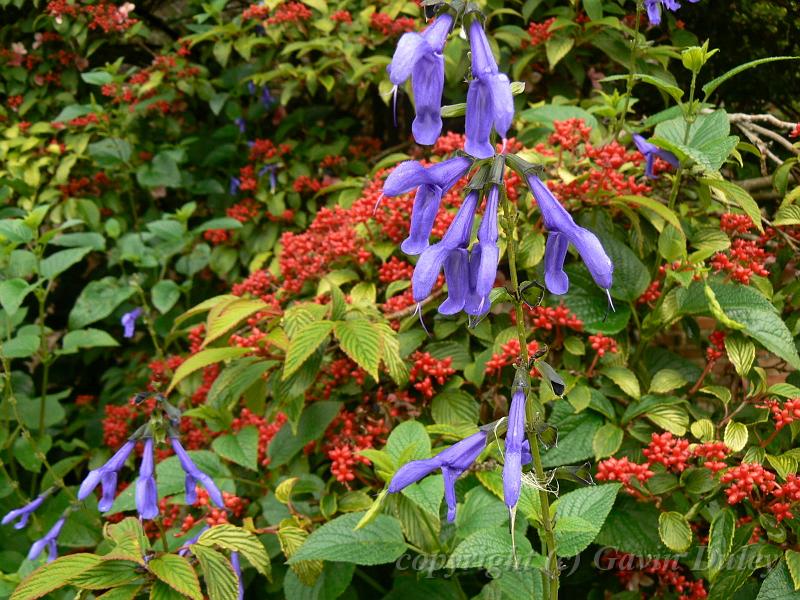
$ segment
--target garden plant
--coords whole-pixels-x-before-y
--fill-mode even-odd
[[[0,598],[197,600],[382,598],[800,600],[800,79],[800,1],[788,0],[481,0],[229,1],[0,0]]]

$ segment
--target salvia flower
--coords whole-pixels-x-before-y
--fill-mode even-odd
[[[48,489],[33,500],[27,504],[19,508],[12,510],[5,515],[0,523],[7,525],[16,520],[13,527],[18,530],[23,529],[26,525],[31,515],[41,506],[44,501],[50,494],[53,489]]]
[[[473,247],[469,258],[470,280],[470,291],[464,307],[467,313],[473,315],[481,315],[487,312],[491,306],[489,296],[497,276],[497,268],[499,260],[498,231],[498,211],[500,192],[499,186],[495,185],[490,188],[487,198],[485,210],[478,231],[477,242]]]
[[[493,127],[504,141],[513,120],[514,106],[509,77],[499,71],[481,22],[477,18],[469,26],[469,36],[472,59],[472,79],[468,87],[465,127],[466,134],[465,151],[469,154],[478,158],[485,159],[494,155],[494,148],[490,141],[490,135]]]
[[[674,154],[655,145],[647,141],[640,134],[635,134],[632,136],[635,144],[640,153],[645,157],[646,163],[645,176],[651,179],[657,179],[653,169],[655,158],[658,157],[664,160],[677,169],[680,164],[678,159]]]
[[[456,505],[455,482],[462,473],[471,466],[485,448],[489,428],[485,428],[451,446],[434,457],[428,459],[413,461],[403,465],[394,475],[387,490],[391,493],[396,493],[413,483],[419,481],[437,469],[441,469],[444,478],[445,498],[448,508],[447,518],[449,522],[454,522],[456,511]]]
[[[400,39],[391,62],[387,68],[390,80],[396,86],[401,85],[411,77],[416,109],[416,115],[412,125],[412,131],[417,144],[430,145],[435,143],[442,129],[441,110],[441,101],[444,84],[444,61],[443,50],[453,23],[453,16],[447,13],[441,13],[423,33],[407,32]]]
[[[273,164],[269,164],[271,165],[266,165],[259,170],[258,175],[260,177],[269,172],[269,178],[271,191],[274,192],[277,186],[276,172],[279,165]]]
[[[406,254],[415,255],[424,251],[429,246],[429,238],[444,194],[448,191],[468,172],[473,162],[468,157],[459,156],[435,164],[427,168],[415,161],[406,161],[397,166],[390,174],[384,183],[383,194],[391,197],[407,193],[416,188],[416,193],[412,211],[409,237],[401,243],[401,248]]]
[[[136,328],[136,322],[143,312],[141,307],[137,307],[131,311],[127,312],[122,316],[120,321],[124,329],[123,336],[128,339],[132,338],[134,336]]]
[[[448,288],[448,297],[439,307],[439,313],[450,315],[457,313],[463,309],[470,291],[469,258],[467,248],[471,235],[474,216],[479,196],[479,191],[472,191],[465,198],[448,230],[439,242],[430,246],[423,251],[415,267],[412,277],[413,299],[418,303],[429,296],[443,267]]]
[[[43,537],[35,542],[31,547],[27,556],[28,560],[35,560],[42,552],[46,547],[48,550],[48,557],[47,561],[50,562],[57,558],[57,539],[66,520],[66,516],[62,516]]]
[[[118,473],[122,468],[135,446],[135,441],[129,440],[101,467],[91,470],[80,486],[77,496],[79,500],[85,500],[94,490],[98,484],[102,484],[102,496],[97,508],[102,512],[108,511],[112,507],[117,487]]]
[[[146,438],[144,444],[144,449],[135,491],[135,500],[137,511],[142,519],[153,519],[159,514],[158,503],[157,488],[154,473],[154,443],[152,438]]]
[[[644,0],[644,4],[651,25],[659,25],[661,22],[662,10],[662,6],[667,9],[673,12],[679,9],[682,5],[676,0]],[[690,2],[695,3],[700,0],[689,0]]]
[[[234,122],[238,128],[241,133],[245,133],[246,131],[246,120],[242,117],[237,117]]]
[[[509,510],[513,511],[519,501],[521,485],[523,445],[525,441],[525,416],[526,392],[524,386],[517,386],[513,394],[508,417],[508,427],[505,439],[504,465],[502,474],[504,497],[504,501]]]
[[[234,550],[231,554],[231,564],[236,575],[238,583],[238,600],[244,600],[244,585],[242,577],[242,572],[239,557],[239,553]]]
[[[237,194],[241,183],[240,179],[235,177],[231,177],[229,184],[229,195],[233,196]]]
[[[174,451],[177,456],[181,466],[185,473],[185,492],[187,504],[192,504],[197,500],[196,485],[199,481],[207,490],[210,498],[218,507],[222,508],[226,507],[220,490],[211,477],[199,469],[182,446],[178,438],[173,436],[170,440]]]
[[[211,528],[205,524],[193,537],[183,543],[182,547],[179,549],[178,554],[184,556],[190,551],[190,547],[196,543],[204,532]]]
[[[534,174],[527,174],[527,181],[541,212],[545,227],[549,232],[545,250],[545,284],[549,291],[558,295],[567,293],[569,286],[569,279],[563,268],[569,243],[575,246],[594,280],[599,286],[608,292],[612,285],[614,268],[600,241],[595,234],[576,224],[570,214],[565,210],[543,182]]]

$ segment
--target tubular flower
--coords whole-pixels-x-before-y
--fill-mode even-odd
[[[128,339],[132,338],[135,334],[136,322],[143,312],[142,308],[138,307],[124,314],[121,318],[121,323],[124,329],[123,336]]]
[[[244,583],[243,583],[241,567],[239,557],[239,553],[234,550],[231,554],[230,561],[237,578],[238,600],[244,600]]]
[[[441,469],[444,478],[445,498],[448,508],[447,518],[449,522],[454,521],[456,512],[456,504],[455,483],[457,479],[477,458],[484,449],[489,429],[483,429],[451,446],[434,457],[429,459],[413,461],[405,464],[396,472],[391,481],[388,489],[389,493],[395,493],[420,480],[437,469]]]
[[[646,141],[641,135],[635,134],[632,136],[635,144],[640,153],[646,158],[646,165],[645,176],[651,179],[658,179],[653,170],[655,158],[658,157],[664,160],[677,169],[680,163],[678,159],[674,154],[655,145]]]
[[[101,467],[91,470],[80,486],[77,496],[79,500],[85,500],[94,490],[98,484],[102,484],[102,496],[97,508],[102,512],[106,512],[112,507],[117,487],[117,481],[118,473],[122,468],[135,445],[134,440],[129,440]]]
[[[453,187],[469,170],[473,161],[466,157],[460,156],[434,164],[427,168],[414,161],[406,161],[397,166],[387,178],[384,184],[383,194],[390,197],[404,194],[416,188],[416,193],[412,211],[409,237],[401,243],[401,248],[406,254],[413,255],[422,253],[429,246],[429,239],[443,195]]]
[[[489,158],[494,155],[494,148],[489,139],[493,127],[504,140],[513,120],[514,112],[513,98],[508,77],[499,71],[481,22],[476,18],[470,25],[469,36],[472,59],[472,72],[473,78],[468,88],[465,124],[466,136],[465,149],[467,153],[481,159]]]
[[[48,489],[33,500],[27,504],[19,508],[12,510],[5,515],[0,523],[6,525],[16,520],[13,527],[18,530],[23,529],[26,525],[32,513],[36,511],[50,494],[52,489]]]
[[[136,507],[139,514],[142,519],[154,519],[159,513],[156,481],[154,475],[154,454],[153,449],[154,443],[152,438],[146,438],[140,467],[139,476],[136,483],[135,496]]]
[[[453,16],[442,12],[423,33],[407,32],[400,39],[391,62],[387,68],[390,80],[396,86],[402,85],[411,76],[416,108],[416,115],[412,125],[412,132],[417,143],[425,145],[433,145],[442,130],[441,109],[441,101],[444,84],[444,61],[443,50],[453,23]]]
[[[525,416],[526,394],[525,388],[518,385],[513,394],[508,417],[508,429],[506,434],[504,464],[502,475],[504,496],[504,501],[509,510],[514,510],[518,502],[520,495],[522,468],[523,446],[525,439]],[[528,444],[528,454],[530,454],[530,448]]]
[[[179,460],[180,464],[186,475],[185,480],[185,491],[187,504],[192,504],[197,500],[196,483],[199,481],[207,490],[210,498],[218,507],[222,508],[226,507],[221,493],[218,487],[209,475],[200,470],[194,463],[180,443],[177,437],[171,437],[170,439],[173,449]]]
[[[487,197],[486,207],[477,235],[478,242],[473,246],[469,260],[470,276],[470,292],[465,304],[465,311],[472,315],[481,315],[487,312],[491,306],[489,296],[497,276],[497,268],[499,260],[498,231],[498,210],[500,191],[499,186],[492,186]]]
[[[419,258],[412,277],[413,298],[416,302],[420,302],[429,296],[443,266],[448,287],[448,297],[438,309],[441,314],[455,314],[464,307],[469,291],[469,264],[467,248],[471,235],[473,220],[479,196],[478,191],[472,191],[466,196],[453,221],[441,241],[426,248]]]
[[[545,262],[545,283],[550,292],[558,295],[567,293],[569,286],[569,279],[563,268],[569,243],[575,246],[594,280],[599,286],[608,292],[612,285],[614,267],[597,236],[588,230],[577,225],[573,219],[539,178],[534,174],[529,174],[526,179],[540,209],[545,226],[550,233],[546,243],[544,262]]]
[[[35,542],[31,547],[27,556],[28,560],[35,560],[45,548],[49,549],[47,562],[51,562],[57,558],[57,539],[66,520],[66,516],[62,516],[55,523],[45,536]]]
[[[647,11],[649,22],[650,20],[651,25],[659,25],[661,22],[661,9],[662,5],[667,9],[673,12],[680,8],[681,4],[676,0],[644,0],[644,4]],[[690,2],[695,3],[700,0],[689,0]]]

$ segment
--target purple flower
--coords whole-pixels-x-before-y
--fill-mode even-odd
[[[466,135],[465,149],[467,153],[481,159],[489,158],[494,155],[494,148],[490,141],[492,126],[504,141],[513,120],[514,112],[513,98],[508,77],[499,71],[481,22],[476,18],[470,25],[469,35],[472,58],[472,73],[473,77],[468,89],[465,123]]]
[[[246,122],[244,118],[242,117],[237,117],[234,122],[237,126],[242,134],[246,132]]]
[[[196,500],[197,496],[196,489],[196,483],[200,482],[207,490],[210,498],[218,507],[225,508],[223,497],[218,487],[211,478],[197,467],[180,443],[178,437],[170,437],[171,444],[179,460],[181,466],[185,473],[185,492],[187,504],[193,504]]]
[[[90,471],[80,486],[77,496],[79,500],[84,500],[91,494],[98,484],[102,484],[102,496],[97,508],[102,512],[110,510],[114,501],[117,485],[118,472],[122,469],[128,457],[134,448],[135,444],[134,440],[128,440],[103,466]]]
[[[0,523],[5,526],[15,520],[14,528],[18,530],[22,529],[26,526],[31,514],[36,511],[50,494],[53,488],[49,488],[27,504],[19,508],[12,510],[5,515]]]
[[[276,100],[272,97],[268,88],[264,87],[262,91],[260,100],[264,107],[268,107],[272,105]]]
[[[464,308],[470,290],[469,263],[467,248],[471,235],[473,220],[479,196],[479,191],[472,191],[466,196],[453,221],[439,243],[430,246],[423,251],[415,267],[412,277],[413,298],[416,302],[420,302],[429,296],[443,267],[448,288],[448,297],[438,309],[441,314],[455,314]]]
[[[229,195],[236,195],[239,189],[240,185],[240,179],[235,177],[231,177],[229,185]]]
[[[48,557],[47,562],[51,562],[57,558],[57,539],[66,520],[66,516],[61,516],[43,538],[34,542],[29,551],[27,558],[32,561],[36,559],[47,546],[48,549]]]
[[[500,188],[494,184],[489,192],[483,217],[477,233],[478,242],[473,246],[469,260],[470,278],[470,292],[465,304],[465,311],[472,315],[481,315],[486,313],[491,306],[489,296],[497,276],[497,266],[499,261],[498,232],[498,211]]]
[[[199,531],[198,533],[184,543],[178,552],[179,555],[184,556],[189,552],[190,546],[196,543],[201,535],[210,528],[208,525],[204,525]]]
[[[513,393],[508,418],[508,427],[505,439],[505,448],[504,465],[502,474],[505,505],[512,511],[517,504],[520,496],[523,450],[523,444],[525,440],[525,417],[526,391],[524,387],[518,385]],[[530,455],[530,445],[528,449]]]
[[[681,4],[675,0],[644,0],[644,4],[647,11],[649,22],[650,20],[651,25],[659,25],[661,22],[661,6],[673,12],[680,8]],[[689,0],[690,2],[695,3],[700,0]]]
[[[244,596],[244,587],[240,562],[239,557],[239,553],[234,550],[231,554],[231,564],[236,575],[238,582],[238,599],[243,600]]]
[[[145,438],[144,449],[139,474],[136,484],[135,495],[135,500],[138,513],[142,519],[153,519],[159,514],[157,489],[156,482],[154,475],[154,443],[152,438]]]
[[[257,90],[257,87],[253,81],[248,81],[247,86],[248,90],[251,95],[255,94]]]
[[[128,339],[132,338],[135,334],[136,322],[143,312],[141,307],[137,307],[131,311],[127,312],[122,316],[120,321],[124,329],[123,336]]]
[[[388,492],[393,493],[399,492],[407,486],[420,480],[437,469],[441,469],[444,478],[445,496],[448,508],[447,520],[451,523],[455,518],[456,506],[455,483],[457,479],[477,458],[484,449],[489,428],[483,429],[451,446],[434,457],[429,459],[413,461],[405,464],[395,473],[389,485]]]
[[[397,166],[387,178],[384,184],[383,194],[391,197],[407,193],[416,188],[416,193],[412,211],[409,237],[401,243],[401,248],[406,254],[413,255],[422,253],[429,246],[429,239],[443,195],[453,187],[469,170],[473,161],[467,157],[459,156],[435,164],[427,168],[414,161],[406,161]]]
[[[387,68],[390,80],[396,87],[401,85],[411,77],[416,109],[416,115],[411,128],[416,142],[425,145],[434,144],[442,129],[441,110],[441,101],[444,84],[444,57],[442,53],[453,23],[453,16],[442,12],[423,33],[407,32],[400,39],[391,62]]]
[[[651,179],[658,179],[653,170],[654,158],[659,157],[666,161],[674,167],[677,168],[680,164],[678,159],[674,154],[655,145],[647,141],[640,134],[633,134],[633,140],[638,150],[646,158],[646,166],[645,175]]]
[[[545,249],[545,284],[551,293],[560,295],[566,293],[569,287],[568,277],[563,268],[568,248],[570,242],[575,246],[594,280],[600,287],[608,291],[612,285],[614,266],[596,235],[584,228],[577,225],[569,214],[545,185],[535,174],[527,174],[527,181],[540,209],[546,229],[550,232]]]
[[[276,172],[278,165],[274,164],[263,166],[259,171],[257,176],[261,177],[268,172],[269,176],[271,191],[274,192],[277,186]]]

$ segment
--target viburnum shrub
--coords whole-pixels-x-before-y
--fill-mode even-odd
[[[800,430],[797,126],[789,109],[745,115],[726,96],[739,72],[771,61],[790,69],[793,57],[744,58],[742,67],[714,76],[713,30],[690,33],[682,21],[708,3],[659,0],[525,3],[511,10],[501,2],[341,3],[277,1],[260,4],[194,3],[166,6],[69,0],[1,4],[0,91],[1,306],[0,503],[7,534],[0,557],[2,595],[17,599],[65,596],[188,598],[417,596],[571,598],[800,598],[800,486],[796,438]]]

